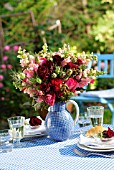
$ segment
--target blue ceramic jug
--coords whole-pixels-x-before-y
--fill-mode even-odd
[[[78,119],[79,115],[79,109],[78,105],[75,101],[71,100],[70,99],[67,103],[63,102],[59,102],[54,104],[54,106],[50,106],[48,110],[48,113],[45,120],[45,124],[47,132],[47,133],[51,139],[55,140],[56,141],[62,141],[66,140],[72,136],[74,131],[74,127]],[[71,103],[75,106],[76,112],[76,116],[74,121],[70,113],[67,109],[67,107],[69,103]]]

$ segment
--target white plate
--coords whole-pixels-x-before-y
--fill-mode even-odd
[[[40,133],[42,134],[38,134],[32,135],[33,134],[29,135],[24,135],[23,139],[24,138],[37,137],[47,136],[47,133]]]
[[[112,142],[111,141],[101,142],[103,141],[98,141],[98,144],[97,141],[95,142],[96,141],[92,142],[84,143],[80,143],[80,140],[79,143],[81,145],[83,145],[88,148],[97,149],[101,149],[99,150],[104,149],[102,150],[110,149],[114,149],[114,138]]]
[[[94,149],[101,150],[114,149],[114,144],[112,145],[93,145],[95,144],[86,145],[82,144],[83,145],[88,148]],[[81,144],[80,144],[80,145],[81,145]]]
[[[95,152],[110,152],[114,151],[114,148],[108,149],[99,149],[93,148],[95,149],[87,147],[78,143],[77,142],[77,146],[81,149],[88,151]]]
[[[99,150],[104,149],[102,150],[110,149],[114,149],[114,137],[110,138],[110,140],[106,138],[108,140],[103,141],[99,138],[95,137],[96,138],[88,137],[84,136],[86,135],[80,134],[79,144],[82,145],[83,145],[88,148],[97,149],[101,149]]]

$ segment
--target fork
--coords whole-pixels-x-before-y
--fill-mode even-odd
[[[90,155],[102,156],[107,158],[111,158],[114,159],[114,156],[108,155],[97,153],[92,153],[94,152],[88,153],[83,153],[76,149],[72,150],[75,151],[73,152],[80,156],[85,157],[92,156]]]

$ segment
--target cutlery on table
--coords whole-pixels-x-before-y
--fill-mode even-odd
[[[80,151],[76,149],[73,149],[74,153],[75,153],[80,156],[85,157],[87,157],[93,155],[100,156],[108,158],[110,158],[114,159],[114,156],[108,155],[98,153],[94,152],[96,153],[93,152],[89,153],[83,153]]]

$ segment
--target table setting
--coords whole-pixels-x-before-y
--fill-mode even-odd
[[[114,137],[113,137],[106,141],[107,140],[103,140],[103,141],[99,138],[89,138],[81,134],[77,145],[80,149],[83,149],[87,151],[98,152],[109,152],[114,151]]]
[[[75,147],[74,152],[80,155],[81,156],[86,156],[95,155],[107,157],[114,158],[113,156],[110,156],[106,154],[109,153],[114,152],[114,134],[113,127],[110,127],[110,125],[104,125],[103,123],[104,111],[104,107],[102,106],[91,106],[87,108],[87,112],[90,120],[90,125],[92,125],[87,127],[89,127],[87,130],[85,126],[83,132],[82,130],[79,136],[79,139],[77,143],[77,148],[83,150],[81,151],[85,151],[90,152],[86,154],[80,153],[79,149],[78,152]]]
[[[84,86],[94,82],[95,77],[105,73],[95,70],[87,69],[88,62],[97,58],[91,54],[85,54],[85,52],[78,54],[67,45],[66,44],[55,52],[49,52],[47,44],[44,44],[43,49],[36,55],[32,55],[19,47],[18,56],[17,56],[20,60],[20,66],[22,67],[22,71],[16,72],[12,75],[14,86],[24,93],[29,95],[33,100],[33,107],[37,109],[42,105],[42,110],[46,108],[47,110],[47,114],[45,120],[38,116],[32,116],[26,119],[24,116],[19,116],[9,117],[8,120],[9,127],[8,132],[10,136],[10,140],[7,139],[3,140],[4,133],[0,132],[0,170],[18,170],[16,169],[24,170],[35,169],[46,170],[44,169],[53,170],[58,169],[62,170],[71,169],[80,169],[87,170],[89,164],[89,169],[99,170],[104,170],[104,166],[108,170],[114,169],[113,159],[114,151],[113,138],[114,134],[112,126],[103,124],[104,108],[103,106],[91,106],[87,108],[87,112],[81,113],[78,105],[75,101],[70,99],[74,94],[76,96],[80,93]],[[69,104],[71,104],[74,109],[73,116],[69,110]],[[12,145],[12,150],[6,150],[6,149],[9,143]],[[100,127],[95,130],[96,126]]]
[[[29,118],[25,120],[24,133],[24,138],[31,137],[35,137],[39,136],[39,137],[47,135],[46,131],[45,122],[46,121],[42,120],[40,116],[34,117],[36,116]],[[33,121],[33,124],[31,124],[35,126],[31,126],[29,123],[30,119],[31,121],[33,119],[40,120],[40,122],[38,122],[37,126],[35,121],[34,123]]]
[[[38,169],[43,170],[48,169],[50,169],[48,170],[60,168],[59,169],[63,170],[67,168],[75,169],[79,169],[83,168],[85,170],[94,166],[94,168],[92,169],[102,170],[105,168],[110,169],[110,170],[114,168],[113,160],[114,156],[114,150],[113,143],[114,139],[107,141],[104,142],[104,148],[97,148],[96,150],[96,146],[99,147],[97,146],[103,147],[101,143],[100,144],[94,138],[90,138],[88,141],[88,137],[84,135],[88,131],[92,128],[93,128],[92,124],[86,126],[86,125],[82,127],[79,126],[78,121],[75,127],[74,132],[72,136],[68,139],[63,141],[58,142],[54,140],[51,139],[48,135],[49,134],[42,136],[37,136],[37,131],[39,135],[40,130],[44,130],[41,126],[45,127],[43,126],[45,125],[41,125],[32,129],[33,131],[33,136],[31,131],[30,131],[32,136],[24,136],[20,141],[22,145],[17,147],[12,147],[12,150],[5,153],[4,152],[0,153],[0,169],[9,170],[7,169],[15,170],[18,168],[23,169],[21,170]],[[108,128],[112,129],[113,127],[110,125],[103,124],[104,129],[108,129]],[[28,130],[28,123],[30,119],[27,119],[27,123],[25,118],[25,123],[24,128]],[[85,145],[89,144],[91,144],[89,147]],[[92,146],[93,144],[93,148],[91,148]],[[45,121],[42,122],[45,123]]]

